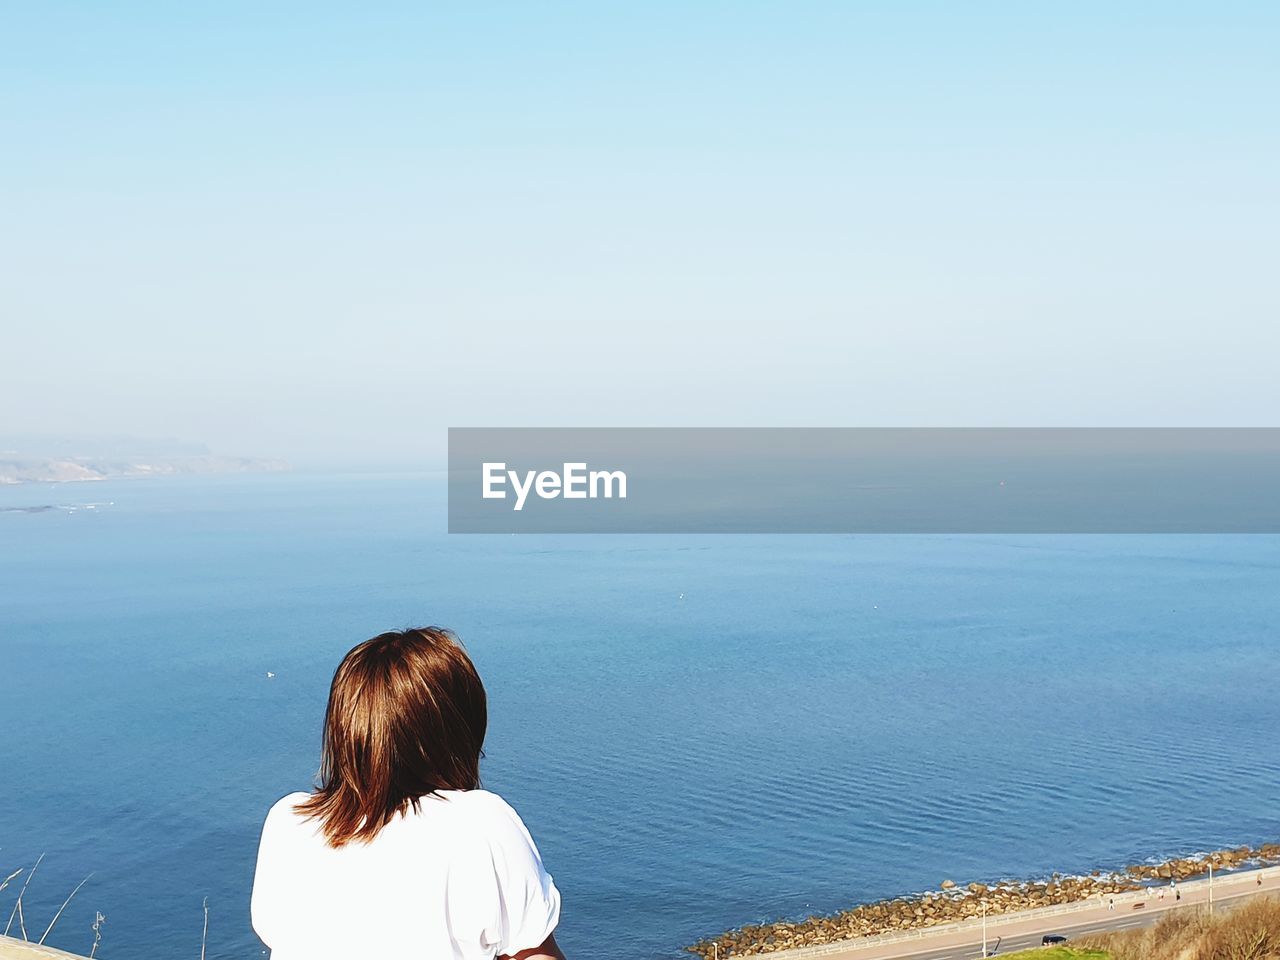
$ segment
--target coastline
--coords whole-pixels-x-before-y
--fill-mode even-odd
[[[862,904],[833,914],[816,915],[797,921],[780,920],[769,923],[745,925],[685,947],[686,951],[705,958],[758,956],[806,948],[854,948],[861,944],[881,943],[886,936],[913,934],[990,917],[1008,917],[1038,910],[1084,904],[1148,890],[1158,891],[1181,882],[1220,873],[1226,878],[1251,868],[1263,868],[1280,864],[1280,844],[1266,842],[1255,848],[1245,846],[1154,863],[1134,864],[1117,871],[1095,871],[1085,876],[1052,875],[1048,880],[1009,881],[994,884],[942,882],[940,889]]]

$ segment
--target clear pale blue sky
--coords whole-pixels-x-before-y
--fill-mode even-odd
[[[1279,341],[1276,223],[1280,223],[1280,7],[1273,3],[1011,3],[155,4],[10,4],[0,32],[4,197],[0,432],[126,433],[205,440],[223,452],[278,453],[306,463],[356,457],[405,463],[440,450],[444,425],[578,424],[807,425],[1276,424]]]

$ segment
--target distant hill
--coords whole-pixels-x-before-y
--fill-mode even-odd
[[[203,445],[170,440],[159,441],[125,437],[99,438],[69,438],[24,437],[20,438],[0,438],[0,484],[48,482],[72,482],[189,474],[211,474],[288,471],[290,465],[281,459],[237,457],[213,454]]]

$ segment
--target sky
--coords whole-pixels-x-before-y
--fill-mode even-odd
[[[1001,426],[1278,426],[1280,155],[1280,7],[1272,3],[797,3],[161,4],[49,2],[9,5],[0,34],[3,207],[0,264],[0,432],[179,437],[230,454],[281,456],[306,464],[414,465],[440,455],[446,426]]]

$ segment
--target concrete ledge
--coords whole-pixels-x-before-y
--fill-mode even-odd
[[[9,937],[0,936],[0,960],[87,960],[83,956]]]

